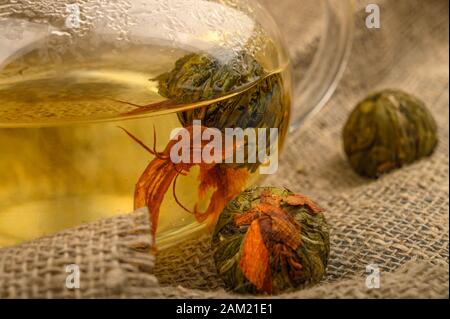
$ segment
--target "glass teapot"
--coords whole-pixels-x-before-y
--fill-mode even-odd
[[[148,210],[154,236],[160,249],[168,246],[213,224],[226,203],[248,186],[255,184],[261,174],[274,173],[273,167],[288,132],[297,127],[322,107],[333,92],[345,64],[351,37],[351,3],[347,1],[320,1],[321,37],[314,58],[294,87],[289,57],[284,43],[271,15],[255,0],[75,0],[7,1],[0,5],[0,218],[0,246],[11,245],[83,223],[141,208]],[[293,95],[298,107],[292,108]]]

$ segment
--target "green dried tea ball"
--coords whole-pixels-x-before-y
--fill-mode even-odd
[[[404,92],[393,90],[384,90],[384,91],[370,95],[357,105],[348,119],[343,131],[344,148],[353,169],[359,174],[368,177],[375,178],[393,169],[398,168],[432,154],[438,142],[437,135],[437,126],[435,120],[422,101]]]
[[[319,282],[324,275],[328,261],[330,249],[328,225],[320,208],[305,196],[293,193],[289,190],[270,187],[249,188],[227,205],[218,220],[214,233],[212,243],[214,250],[214,258],[217,271],[229,288],[237,292],[248,293],[278,293],[296,288],[301,288]]]

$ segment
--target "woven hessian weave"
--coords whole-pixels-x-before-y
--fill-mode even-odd
[[[396,0],[377,0],[381,7],[382,27],[378,31],[365,28],[365,6],[368,1],[359,1],[356,5],[356,28],[354,44],[348,67],[335,94],[322,112],[289,137],[282,155],[278,173],[264,181],[265,185],[284,186],[310,197],[324,208],[331,228],[331,255],[326,277],[318,286],[278,296],[282,298],[401,298],[448,298],[449,197],[448,96],[448,0]],[[208,236],[191,240],[159,253],[155,261],[150,255],[149,225],[146,213],[141,211],[115,218],[100,221],[10,248],[0,249],[0,298],[11,297],[53,298],[78,297],[139,297],[236,298],[241,296],[226,291],[214,268]],[[424,100],[438,121],[440,143],[435,155],[375,180],[363,179],[356,175],[346,162],[341,143],[341,130],[352,107],[369,93],[384,88],[397,88],[414,94]],[[298,37],[298,0],[266,1],[267,5],[279,22],[292,54],[295,76],[302,77],[302,67],[310,61],[317,40],[313,35]],[[80,289],[68,290],[65,286],[67,274],[64,267],[69,264],[78,264],[81,271]],[[380,289],[366,288],[366,266],[375,264],[380,268]],[[314,21],[308,24],[314,29]]]

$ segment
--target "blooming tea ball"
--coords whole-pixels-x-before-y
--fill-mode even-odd
[[[288,128],[288,122],[290,103],[290,97],[286,94],[287,86],[280,74],[269,74],[257,60],[250,54],[244,51],[230,52],[232,58],[223,60],[207,53],[195,53],[189,54],[177,60],[173,69],[157,77],[159,94],[178,103],[194,103],[219,99],[205,107],[199,107],[177,112],[178,119],[183,127],[190,127],[195,120],[200,120],[202,126],[218,129],[222,131],[231,128],[239,128],[243,130],[258,128],[278,128],[280,137],[284,136]],[[259,167],[259,163],[252,163],[245,156],[245,163],[226,163],[227,168],[233,166],[239,168],[245,166],[249,171],[253,172]],[[266,153],[270,153],[271,137],[266,135]],[[235,95],[224,98],[232,93]]]
[[[246,190],[226,206],[218,220],[213,237],[214,257],[216,267],[219,274],[229,288],[237,292],[250,293],[277,293],[314,284],[320,281],[325,273],[330,251],[329,232],[325,218],[320,208],[308,198],[302,195],[295,194],[288,190],[270,187],[259,187]]]
[[[437,135],[437,126],[435,120],[422,101],[404,92],[393,90],[384,90],[384,91],[370,95],[356,106],[346,123],[343,132],[344,148],[353,169],[359,174],[368,177],[375,178],[393,169],[398,168],[432,154],[438,142]]]

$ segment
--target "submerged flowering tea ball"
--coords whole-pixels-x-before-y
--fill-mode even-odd
[[[227,205],[218,220],[213,237],[214,257],[216,267],[218,272],[228,287],[237,292],[250,293],[277,293],[314,284],[320,281],[326,270],[330,249],[328,225],[320,208],[305,196],[296,194],[286,189],[267,187],[250,188],[245,191]]]
[[[281,139],[285,136],[288,126],[290,100],[282,76],[278,73],[271,74],[251,55],[242,51],[231,54],[229,58],[223,61],[208,53],[193,53],[185,56],[176,61],[175,66],[172,70],[157,77],[159,94],[178,103],[191,103],[208,101],[219,99],[206,107],[201,107],[177,113],[180,123],[185,127],[191,126],[194,120],[201,120],[203,126],[218,129],[222,131],[228,128],[239,128],[243,130],[250,128],[278,128]],[[258,167],[259,163],[250,163],[246,161],[246,167],[253,173]],[[271,143],[269,134],[266,136],[267,154]],[[220,99],[231,94],[235,94],[229,98]],[[238,164],[237,167],[243,166]]]
[[[435,120],[422,101],[404,92],[392,90],[386,90],[371,95],[359,103],[351,114],[344,128],[343,133],[344,148],[353,169],[359,174],[367,177],[376,178],[392,169],[399,168],[421,158],[432,154],[438,142],[437,135],[437,126]]]
[[[210,104],[207,108],[196,108],[178,113],[179,120],[185,126],[192,125],[192,120],[201,120],[203,126],[221,129],[238,127],[244,129],[251,127],[279,127],[288,114],[288,103],[282,78],[279,74],[268,75],[262,66],[250,55],[244,52],[240,52],[225,61],[221,61],[212,55],[205,53],[198,53],[189,54],[179,59],[176,63],[174,69],[157,77],[159,93],[163,96],[180,103],[191,103],[215,99],[240,90],[251,85],[244,93],[227,99]]]

